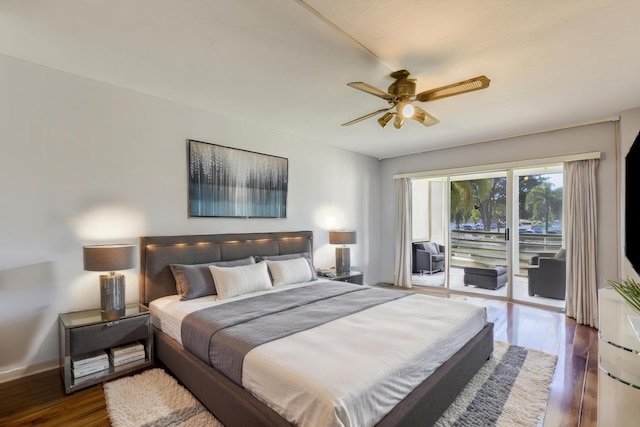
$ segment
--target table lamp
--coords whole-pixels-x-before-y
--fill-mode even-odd
[[[336,248],[336,275],[347,274],[350,272],[350,249],[344,245],[356,243],[356,231],[330,231],[329,236],[329,244],[343,245],[343,246]]]
[[[83,247],[84,270],[89,271],[109,272],[105,274],[100,275],[100,291],[101,309],[103,316],[107,319],[117,319],[125,314],[125,276],[114,271],[129,269],[135,267],[135,245],[123,244],[113,244],[109,245],[92,245]]]

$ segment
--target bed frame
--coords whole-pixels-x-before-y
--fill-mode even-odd
[[[169,267],[172,263],[191,264],[238,259],[253,255],[279,255],[306,252],[313,256],[313,235],[311,231],[289,232],[140,237],[140,276],[139,281],[140,303],[147,305],[156,298],[176,293],[175,282]],[[217,417],[226,427],[243,426],[292,426],[289,422],[237,384],[187,351],[182,346],[162,332],[154,328],[154,345],[155,357]],[[493,350],[493,324],[489,323],[474,338],[415,389],[378,423],[377,427],[432,425],[456,398],[468,382],[491,355]]]

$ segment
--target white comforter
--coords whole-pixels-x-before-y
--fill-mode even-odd
[[[254,348],[246,355],[243,366],[243,386],[289,421],[302,426],[370,426],[375,424],[412,390],[483,328],[487,321],[485,309],[465,302],[416,294],[382,304],[308,330]],[[178,296],[165,297],[151,302],[151,309],[154,325],[181,343],[180,324],[185,315],[202,308],[263,294],[259,292],[218,302],[215,296],[180,302]],[[300,285],[280,287],[268,292],[282,291]]]

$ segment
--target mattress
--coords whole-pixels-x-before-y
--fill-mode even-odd
[[[418,294],[412,294],[274,341],[256,347],[247,354],[243,363],[242,386],[293,424],[308,426],[369,426],[375,424],[412,390],[481,330],[487,324],[486,309],[468,303]],[[154,325],[181,344],[181,323],[185,316],[200,309],[254,296],[269,292],[285,292],[290,288],[308,285],[305,283],[280,287],[224,300],[211,296],[181,302],[178,296],[168,296],[153,301],[150,306]]]

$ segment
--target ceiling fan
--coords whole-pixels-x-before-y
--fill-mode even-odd
[[[490,81],[486,76],[480,76],[415,94],[416,79],[409,79],[410,72],[403,69],[390,73],[390,77],[396,79],[389,87],[387,92],[363,82],[351,82],[346,85],[386,100],[391,106],[371,113],[342,124],[342,126],[348,126],[384,112],[383,116],[378,119],[378,123],[384,128],[395,114],[394,126],[399,129],[403,126],[404,120],[409,118],[417,121],[426,126],[436,125],[440,121],[421,108],[413,105],[414,101],[426,102],[482,89],[489,87]],[[390,112],[394,107],[396,111]]]

